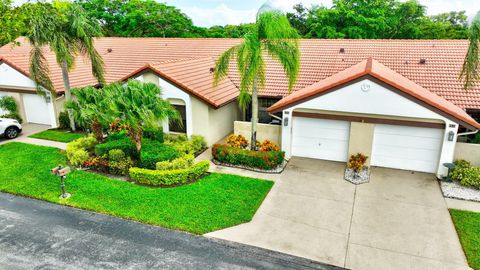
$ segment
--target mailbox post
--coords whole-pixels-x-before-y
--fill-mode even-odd
[[[67,175],[71,171],[70,167],[63,167],[62,165],[58,165],[58,166],[52,169],[51,172],[53,174],[60,177],[60,181],[61,181],[60,185],[61,189],[61,193],[62,193],[60,197],[61,198],[65,199],[70,197],[71,194],[67,193],[65,189],[65,179]]]

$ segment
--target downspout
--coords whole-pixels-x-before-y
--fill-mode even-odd
[[[268,113],[269,117],[270,115],[271,117],[276,119],[280,121],[281,124],[283,119],[280,117],[271,113]]]
[[[470,135],[478,133],[479,130],[477,129],[474,131],[472,131],[460,133],[457,134],[457,137],[462,136]]]

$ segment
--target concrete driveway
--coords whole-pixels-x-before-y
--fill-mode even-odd
[[[208,234],[207,236],[230,240],[274,250],[352,269],[469,269],[445,202],[434,176],[429,174],[379,168],[373,168],[370,183],[356,186],[343,180],[345,164],[301,158],[293,158],[256,214],[252,222]]]
[[[11,142],[20,142],[38,145],[45,146],[54,147],[62,149],[66,149],[66,144],[64,143],[33,138],[29,138],[28,136],[39,132],[47,130],[51,128],[51,126],[38,124],[26,123],[28,124],[22,124],[23,129],[21,134],[16,138],[12,140],[8,140],[0,136],[0,145],[5,144]]]

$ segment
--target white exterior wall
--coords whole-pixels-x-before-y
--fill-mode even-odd
[[[283,111],[282,138],[282,150],[286,152],[286,157],[291,157],[292,131],[292,112],[299,109],[310,109],[333,112],[367,114],[372,117],[380,117],[384,116],[397,117],[406,117],[414,119],[416,118],[420,121],[427,119],[443,121],[446,125],[441,153],[437,172],[437,176],[446,175],[447,169],[442,164],[446,162],[452,162],[454,153],[458,124],[386,88],[370,80],[366,79],[332,92],[293,106]],[[448,134],[451,130],[455,133],[455,137],[453,141],[448,141]],[[287,118],[288,125],[284,126]],[[367,88],[368,91],[361,90]]]
[[[193,112],[192,106],[192,102],[189,94],[166,81],[156,75],[152,73],[146,73],[134,78],[143,82],[151,82],[156,84],[160,86],[162,90],[162,94],[161,97],[166,100],[171,99],[183,100],[186,110],[186,117],[187,125],[186,129],[188,138],[193,134],[192,116]],[[163,122],[163,128],[165,132],[169,132],[168,121]]]
[[[28,77],[13,68],[5,63],[0,63],[0,86],[5,86],[9,88],[15,89],[16,87],[24,89],[28,88],[32,89],[32,94],[36,94],[36,86],[35,82]],[[46,95],[45,99],[48,107],[51,128],[55,128],[58,126],[57,119],[54,106],[54,99],[49,91],[45,91]],[[24,112],[30,108],[24,108],[23,104],[19,104],[19,109],[23,109],[24,111],[19,113],[23,116],[27,114]],[[9,95],[13,95],[10,92],[5,92]],[[27,122],[29,119],[23,119]]]

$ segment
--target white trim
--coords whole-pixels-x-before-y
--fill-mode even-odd
[[[445,127],[441,152],[438,165],[437,176],[441,176],[446,175],[447,170],[442,164],[448,162],[452,162],[458,128],[458,124],[447,118],[404,97],[370,80],[366,79],[344,87],[332,92],[306,101],[288,108],[283,111],[282,137],[282,150],[286,152],[286,158],[291,158],[292,128],[292,115],[293,111],[301,109],[316,110],[320,112],[361,114],[376,118],[387,117],[395,117],[408,118],[415,121],[435,120],[445,123]],[[448,141],[448,132],[454,131],[454,141]],[[362,91],[365,85],[369,85],[368,91]]]

